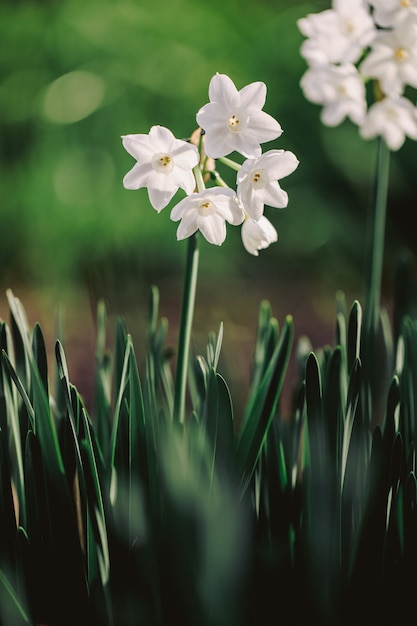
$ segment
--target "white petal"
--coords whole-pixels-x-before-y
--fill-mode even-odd
[[[154,209],[159,212],[168,205],[168,204],[177,191],[177,188],[164,190],[159,188],[153,187],[148,187],[148,194],[150,202]]]
[[[270,174],[270,177],[275,180],[279,180],[293,173],[300,163],[293,152],[289,151],[279,150],[270,150],[263,154],[260,160],[259,165],[266,168]]]
[[[265,83],[261,82],[254,82],[242,88],[239,93],[240,97],[240,106],[250,111],[251,110],[262,109],[265,103],[266,97],[266,87]]]
[[[130,134],[128,135],[122,136],[122,143],[127,152],[132,156],[138,161],[150,161],[154,152],[150,144],[148,135],[144,134]]]
[[[210,244],[221,245],[224,241],[226,237],[226,227],[224,219],[220,215],[215,214],[205,217],[199,215],[198,221],[198,225],[199,229]]]
[[[256,136],[259,143],[262,143],[276,139],[283,133],[282,129],[278,121],[268,114],[262,111],[256,111],[251,113],[249,120],[248,127]]]
[[[277,208],[285,208],[288,204],[288,195],[279,185],[277,181],[273,181],[267,185],[264,189],[259,190],[258,194],[263,203],[269,206]]]
[[[214,159],[226,156],[235,150],[235,138],[238,134],[234,135],[222,127],[220,128],[213,128],[207,131],[204,137],[204,143],[206,155]]]
[[[123,185],[126,189],[130,189],[135,190],[146,186],[148,177],[151,171],[152,171],[152,167],[150,163],[143,163],[145,164],[136,163],[132,169],[126,174],[123,180]]]
[[[198,194],[193,194],[193,196],[188,196],[184,198],[177,204],[173,207],[170,216],[171,220],[177,221],[183,217],[187,212],[191,210],[196,206],[195,198]]]
[[[151,128],[149,133],[149,137],[151,144],[154,148],[154,152],[165,152],[170,153],[171,146],[174,141],[175,143],[175,138],[170,130],[162,126],[156,125]]]
[[[195,211],[190,211],[184,216],[181,222],[178,227],[177,232],[177,239],[182,240],[189,237],[195,233],[198,229],[198,213]],[[171,215],[172,218],[172,212]]]
[[[238,98],[238,92],[236,87],[232,80],[227,75],[218,73],[212,77],[209,86],[209,98],[211,102],[216,102],[227,108],[235,106]]]

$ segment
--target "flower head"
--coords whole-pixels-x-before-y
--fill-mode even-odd
[[[282,129],[278,122],[268,114],[262,111],[266,97],[266,85],[262,82],[255,82],[248,85],[238,91],[232,80],[224,74],[217,74],[210,80],[209,91],[210,102],[203,106],[197,113],[197,122],[205,132],[205,150],[207,155],[215,159],[226,156],[235,150],[248,158],[258,157],[261,153],[260,144],[275,139],[281,135]]]
[[[265,204],[272,207],[283,208],[288,205],[288,195],[279,185],[278,180],[292,173],[297,167],[299,162],[292,152],[281,150],[272,150],[255,159],[248,159],[244,162],[237,175],[237,191],[238,197],[248,215],[254,220],[259,220],[263,214]]]
[[[226,221],[234,225],[240,225],[244,218],[244,212],[238,202],[236,194],[232,189],[216,187],[205,190],[199,193],[195,193],[183,199],[171,210],[171,219],[175,221],[182,220],[177,230],[177,239],[181,240],[189,237],[199,229],[209,243],[220,245],[224,242],[226,235]]]
[[[406,97],[387,97],[381,101],[377,102],[370,107],[364,122],[360,128],[360,133],[363,138],[371,138],[380,135],[382,136],[391,150],[398,150],[403,144],[407,135],[413,139],[417,140],[417,109]]]
[[[361,64],[360,71],[365,76],[378,79],[385,95],[400,95],[403,91],[406,84],[417,88],[417,19],[399,23],[393,30],[381,32],[374,41],[370,53]]]
[[[332,65],[313,67],[307,70],[301,80],[301,86],[307,99],[324,107],[321,116],[323,123],[329,126],[339,125],[347,116],[355,123],[359,124],[363,121],[366,111],[366,100],[364,83],[356,67],[351,64],[338,65]]]
[[[184,141],[176,139],[170,130],[161,126],[153,126],[148,134],[130,134],[122,137],[123,145],[129,154],[138,161],[134,166],[125,176],[123,180],[124,187],[128,189],[138,189],[147,186],[150,203],[159,212],[168,204],[179,188],[183,189],[187,194],[191,194],[195,186],[195,181],[192,169],[198,164],[199,156],[197,148]]]
[[[297,22],[300,32],[307,37],[301,47],[301,54],[311,66],[322,65],[330,63],[345,63],[356,62],[360,57],[364,48],[371,42],[376,33],[375,27],[372,19],[362,0],[339,1],[334,3],[334,8],[317,13],[308,15]]]
[[[248,217],[242,225],[241,234],[243,244],[246,250],[251,254],[255,256],[259,256],[259,250],[265,249],[272,243],[278,241],[278,235],[276,230],[269,220],[263,215],[258,221],[256,221]]]
[[[373,7],[373,18],[378,25],[385,28],[393,26],[402,20],[417,16],[417,0],[368,0],[370,5]]]

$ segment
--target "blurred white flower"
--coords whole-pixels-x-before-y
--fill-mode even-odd
[[[263,215],[257,222],[249,217],[247,217],[242,225],[241,234],[243,244],[246,250],[251,254],[255,256],[259,256],[259,250],[265,249],[272,243],[278,241],[278,235],[276,230],[269,220]]]
[[[370,107],[366,117],[360,129],[360,134],[363,138],[368,139],[379,135],[383,137],[389,148],[394,151],[399,149],[403,144],[407,136],[417,141],[417,109],[406,97],[387,97],[381,101],[377,102]]]
[[[261,157],[254,159],[248,159],[244,162],[237,175],[237,195],[247,214],[254,220],[259,220],[263,214],[265,204],[272,207],[283,208],[288,205],[288,195],[280,186],[277,181],[292,173],[300,163],[292,152],[281,150],[271,150],[264,153]]]
[[[161,126],[153,126],[148,134],[130,134],[122,137],[123,146],[137,161],[133,168],[126,174],[123,180],[123,184],[126,189],[138,189],[147,186],[150,203],[159,213],[170,201],[179,188],[183,189],[187,194],[191,194],[195,187],[195,180],[192,170],[199,162],[199,155],[196,147],[184,141],[176,139],[170,130]]]
[[[321,116],[323,123],[329,126],[335,126],[339,124],[347,117],[357,124],[362,124],[366,111],[366,98],[363,80],[355,66],[351,64],[345,64],[340,66],[332,65],[313,67],[307,70],[303,76],[300,83],[306,98],[315,103],[323,105]]]
[[[381,32],[372,43],[372,48],[369,54],[360,65],[360,71],[364,76],[378,79],[385,95],[400,95],[403,91],[406,84],[417,88],[417,18],[400,22],[393,30]]]
[[[375,22],[380,26],[385,28],[394,26],[395,24],[404,19],[417,16],[417,0],[369,0],[369,4],[373,7],[373,17]]]
[[[171,219],[175,221],[182,220],[177,230],[177,239],[181,240],[189,237],[199,229],[209,243],[220,245],[224,242],[226,235],[226,221],[234,225],[241,224],[244,218],[244,213],[237,199],[236,193],[230,188],[217,187],[204,190],[199,193],[195,193],[181,200],[171,211]]]
[[[331,63],[354,63],[359,59],[363,51],[371,42],[375,36],[376,32],[375,26],[369,11],[362,0],[340,0],[333,3],[333,8],[314,14],[310,14],[303,18],[299,19],[297,23],[300,31],[307,38],[302,44],[300,53],[310,65],[321,65]]]
[[[196,118],[199,125],[205,132],[204,142],[206,155],[215,159],[226,156],[232,152],[236,151],[249,158],[260,156],[261,152],[260,144],[275,139],[281,135],[282,131],[281,126],[273,117],[262,111],[266,97],[266,85],[262,82],[255,82],[248,85],[238,91],[232,80],[224,74],[217,74],[210,80],[209,91],[210,102],[203,106],[198,112]]]

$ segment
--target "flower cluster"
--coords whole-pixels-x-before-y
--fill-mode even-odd
[[[391,150],[398,150],[403,144],[406,137],[417,139],[417,108],[408,95],[417,85],[417,0],[333,0],[332,8],[298,20],[299,31],[306,37],[301,47],[301,54],[307,62],[309,67],[301,79],[301,85],[307,99],[323,106],[321,117],[323,123],[329,126],[337,126],[347,117],[359,126],[360,135],[365,139],[381,135]],[[368,98],[364,83],[370,79],[374,81],[372,101]]]
[[[278,138],[282,133],[282,128],[276,120],[262,110],[266,100],[266,85],[261,82],[251,83],[238,91],[231,79],[223,74],[216,74],[209,83],[209,102],[198,111],[196,119],[201,131],[193,135],[191,142],[176,139],[169,129],[159,126],[153,126],[148,134],[131,134],[122,137],[123,146],[137,162],[124,178],[123,183],[126,189],[137,189],[147,186],[150,203],[158,212],[168,205],[179,188],[187,195],[171,210],[171,220],[181,221],[177,230],[177,239],[181,240],[189,237],[199,230],[210,244],[222,245],[226,236],[226,222],[235,225],[242,225],[242,241],[247,251],[254,255],[277,240],[277,233],[274,227],[264,215],[264,205],[283,209],[288,203],[288,195],[280,186],[278,181],[293,172],[299,164],[293,152],[281,150],[270,150],[262,154],[261,144]],[[237,171],[236,191],[226,185],[213,164],[216,159]],[[226,158],[233,152],[240,153],[246,160],[241,164]],[[204,181],[208,175],[216,186],[206,188]],[[198,147],[192,143],[195,136]]]

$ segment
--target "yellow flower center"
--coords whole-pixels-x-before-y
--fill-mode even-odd
[[[411,0],[400,0],[400,6],[406,8],[411,6]]]
[[[212,215],[216,212],[216,208],[214,204],[209,200],[207,200],[203,202],[198,206],[198,212],[201,216],[206,217]]]
[[[401,62],[407,59],[409,55],[408,51],[406,49],[402,48],[397,48],[395,51],[394,55],[397,61]]]
[[[228,125],[230,130],[235,133],[239,131],[240,129],[240,121],[236,115],[232,114],[228,121]]]
[[[152,161],[152,165],[155,171],[159,173],[167,174],[171,172],[174,167],[174,162],[172,158],[169,154],[164,153],[154,154]]]

